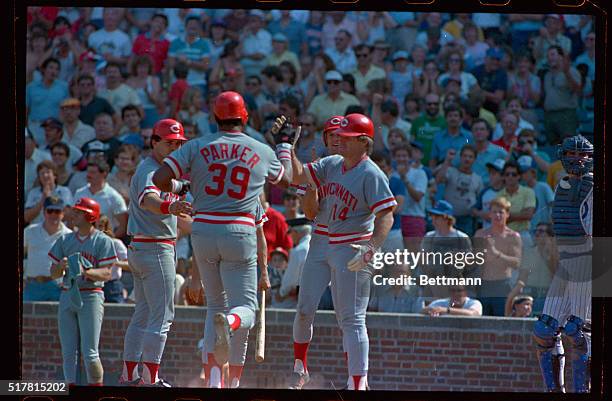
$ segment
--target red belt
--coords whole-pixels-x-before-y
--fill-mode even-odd
[[[145,243],[163,243],[165,244],[176,245],[176,241],[173,239],[165,239],[145,238],[134,238],[133,237],[132,242]]]

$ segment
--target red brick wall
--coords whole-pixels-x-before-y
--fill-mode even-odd
[[[370,341],[370,358],[369,383],[373,389],[432,391],[543,391],[541,379],[531,337],[533,319],[439,317],[435,318],[415,315],[380,314],[368,314],[367,322]],[[39,378],[62,379],[62,361],[56,320],[57,306],[53,303],[24,304],[23,323],[23,378]],[[245,387],[284,388],[293,365],[292,328],[294,311],[267,310],[266,362],[259,364],[254,363],[254,334],[250,335],[248,356],[242,382]],[[196,346],[203,333],[204,308],[178,307],[175,322],[171,327],[160,375],[176,386],[202,386],[198,379],[201,368],[200,357]],[[346,366],[341,346],[341,335],[332,312],[319,312],[315,320],[314,338],[310,348],[308,365],[313,379],[309,388],[342,388],[347,378]],[[106,305],[100,345],[100,350],[105,372],[105,383],[114,384],[120,374],[124,332],[132,312],[131,305]]]

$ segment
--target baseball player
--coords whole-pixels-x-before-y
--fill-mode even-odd
[[[320,197],[325,199],[328,216],[328,240],[327,262],[331,268],[331,284],[335,292],[335,308],[340,317],[343,334],[343,341],[347,349],[349,370],[349,389],[362,390],[367,389],[368,354],[369,342],[365,324],[365,314],[369,299],[371,277],[370,262],[374,254],[384,242],[393,222],[392,212],[397,204],[389,187],[387,177],[368,156],[373,146],[374,128],[370,118],[356,113],[347,115],[341,122],[332,139],[332,146],[337,146],[339,155],[333,155],[303,166],[293,154],[294,183],[315,185],[319,189]],[[295,373],[306,375],[306,369]]]
[[[177,217],[191,214],[190,203],[179,200],[189,189],[188,181],[178,179],[171,182],[171,191],[163,192],[154,185],[152,179],[154,173],[161,165],[165,157],[178,148],[186,141],[181,123],[171,119],[162,119],[155,124],[151,138],[152,152],[138,167],[131,181],[129,194],[130,200],[129,206],[128,233],[132,238],[128,251],[128,259],[134,279],[134,293],[136,305],[124,339],[123,368],[119,383],[136,385],[141,384],[162,387],[171,387],[168,383],[158,377],[158,372],[169,329],[174,316],[174,300],[176,271],[175,262],[175,247],[177,235]],[[143,362],[143,378],[139,377],[138,366],[139,361]]]
[[[551,392],[564,392],[562,365],[555,361],[555,336],[559,330],[568,340],[573,349],[572,360],[574,391],[582,393],[589,391],[588,359],[590,350],[589,337],[585,332],[585,322],[591,317],[592,287],[591,279],[592,261],[591,252],[592,248],[593,156],[593,145],[581,135],[564,138],[558,149],[558,155],[568,176],[561,179],[556,189],[552,209],[553,228],[559,249],[559,264],[547,294],[542,314],[534,326],[534,333],[540,365],[547,390]]]
[[[293,137],[283,131],[279,132],[276,153],[268,146],[244,134],[248,116],[243,98],[237,92],[222,92],[215,100],[213,110],[220,132],[215,139],[196,138],[164,159],[164,165],[154,174],[153,183],[163,191],[171,189],[171,179],[180,177],[185,171],[190,173],[195,212],[192,230],[192,245],[207,301],[208,311],[205,322],[203,364],[210,365],[210,387],[222,387],[220,368],[228,359],[230,368],[239,369],[245,362],[245,351],[237,344],[243,341],[245,334],[254,325],[257,302],[257,257],[256,220],[255,215],[259,194],[262,190],[266,180],[287,187],[292,180],[291,157]]]
[[[117,260],[112,239],[93,226],[100,216],[100,205],[92,198],[79,198],[73,207],[73,221],[78,230],[61,236],[54,244],[49,252],[52,263],[50,271],[53,278],[63,277],[63,288],[58,307],[58,324],[63,360],[64,379],[69,383],[76,384],[77,345],[80,339],[81,352],[85,365],[89,386],[103,386],[103,369],[98,352],[100,333],[104,312],[104,299],[103,284],[111,278],[111,267]]]
[[[326,259],[328,244],[328,214],[326,198],[318,198],[316,189],[307,189],[303,198],[305,211],[308,218],[315,220],[315,225],[310,242],[309,249],[300,280],[300,290],[298,294],[298,303],[293,328],[294,350],[294,370],[291,378],[290,389],[300,389],[310,381],[307,365],[307,350],[312,339],[314,317],[322,296],[331,279],[331,268]],[[337,148],[333,144],[338,142],[329,139],[334,131],[340,127],[343,116],[334,116],[325,121],[323,133],[323,141],[330,155],[337,155]],[[297,187],[298,194],[304,193],[305,187]],[[331,298],[335,301],[333,293]]]

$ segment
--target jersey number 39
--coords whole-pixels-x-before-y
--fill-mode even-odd
[[[250,177],[250,172],[247,168],[240,166],[236,166],[231,169],[229,180],[234,187],[229,187],[227,191],[227,195],[232,198],[240,200],[244,198],[246,193]],[[209,185],[205,186],[205,191],[208,195],[215,196],[219,196],[224,192],[228,167],[226,165],[218,163],[214,163],[209,166],[208,171],[213,175],[212,182],[217,185],[213,186]]]

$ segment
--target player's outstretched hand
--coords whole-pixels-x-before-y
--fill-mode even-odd
[[[374,254],[374,248],[369,244],[363,245],[351,244],[351,247],[357,251],[356,255],[349,261],[347,266],[350,271],[357,272],[365,269],[372,258]]]
[[[186,217],[191,215],[193,211],[191,204],[191,203],[183,201],[176,201],[169,205],[168,211],[175,216]]]

